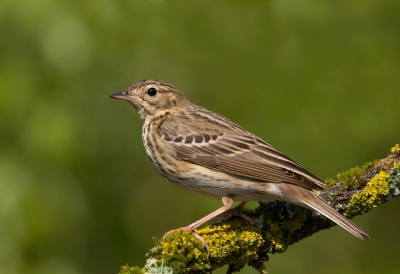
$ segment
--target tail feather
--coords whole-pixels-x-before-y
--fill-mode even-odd
[[[342,215],[333,208],[326,203],[323,199],[313,193],[312,192],[313,197],[310,199],[302,200],[302,203],[306,205],[310,208],[320,213],[331,220],[351,233],[355,236],[362,239],[371,237],[367,234],[351,221]]]

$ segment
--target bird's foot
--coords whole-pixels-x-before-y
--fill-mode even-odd
[[[190,233],[197,239],[201,242],[203,246],[207,251],[207,256],[209,256],[210,252],[209,247],[205,240],[198,234],[196,233],[194,228],[189,225],[190,226],[183,227],[169,231],[164,234],[163,239],[164,239],[168,236],[174,232],[178,230],[185,231],[189,232]]]

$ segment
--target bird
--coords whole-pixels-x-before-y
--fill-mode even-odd
[[[313,210],[318,212],[360,239],[370,238],[367,234],[351,221],[339,213],[320,197],[316,193],[324,189],[324,182],[291,159],[255,135],[247,131],[224,116],[192,103],[176,88],[165,81],[146,79],[131,85],[127,90],[111,94],[107,97],[128,101],[139,114],[143,122],[142,133],[142,139],[148,157],[157,171],[164,177],[177,186],[199,195],[214,199],[222,199],[223,206],[190,225],[177,229],[190,232],[194,236],[199,239],[209,252],[209,248],[206,242],[195,232],[196,228],[211,220],[218,219],[225,220],[234,215],[240,216],[252,223],[256,224],[255,220],[240,212],[249,201],[267,202],[276,201],[282,201]],[[232,208],[234,201],[240,201],[239,205]],[[164,234],[165,237],[176,230],[172,230]]]

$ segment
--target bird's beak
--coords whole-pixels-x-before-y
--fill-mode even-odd
[[[130,94],[129,94],[128,90],[125,90],[125,91],[114,93],[107,96],[110,98],[122,100],[128,101],[131,102],[136,102],[137,100],[137,96]]]

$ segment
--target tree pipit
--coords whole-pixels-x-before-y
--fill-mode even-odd
[[[187,226],[179,229],[191,232],[208,249],[208,244],[194,231],[197,227],[214,218],[225,219],[233,215],[239,215],[251,222],[254,220],[239,212],[248,201],[266,202],[280,200],[317,211],[362,240],[370,237],[353,223],[327,204],[324,200],[317,195],[313,190],[323,190],[324,183],[311,173],[258,137],[250,133],[227,118],[221,115],[191,103],[173,86],[165,82],[156,80],[144,80],[132,85],[128,90],[109,95],[108,97],[128,101],[136,110],[143,121],[142,136],[145,149],[150,160],[159,173],[174,184],[197,194],[216,199],[222,199],[223,206],[210,214]],[[230,209],[234,201],[242,201],[236,208]],[[165,233],[164,237],[172,232]]]

